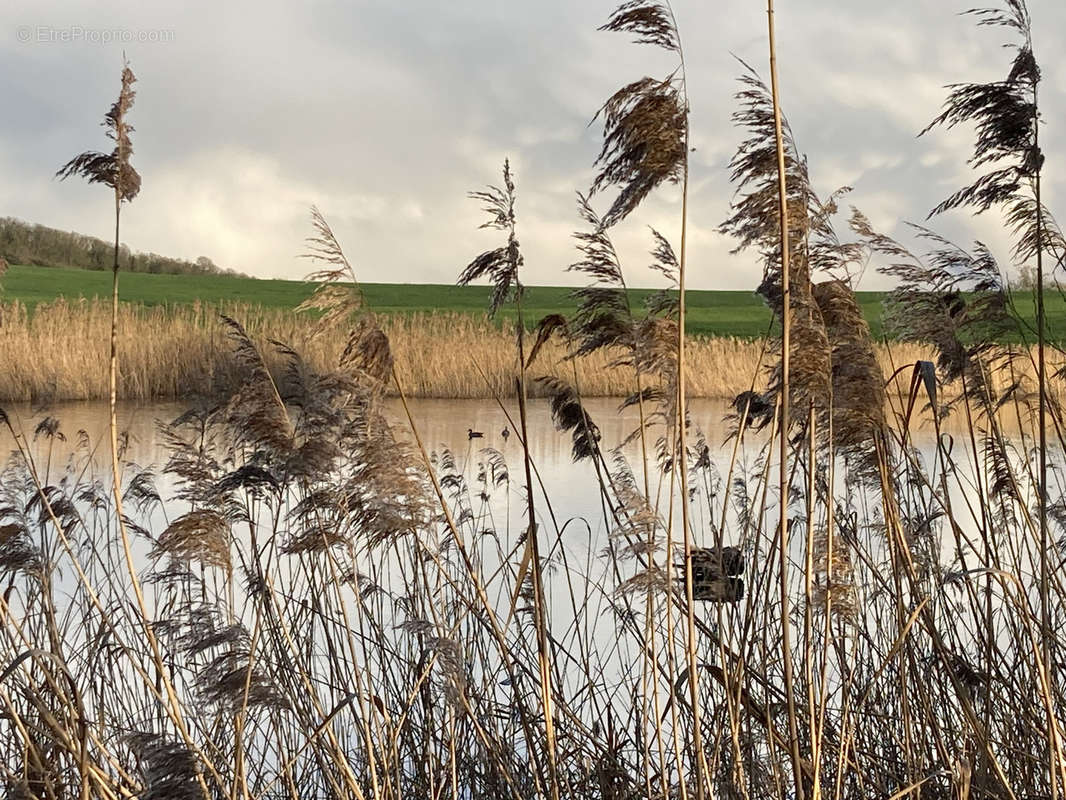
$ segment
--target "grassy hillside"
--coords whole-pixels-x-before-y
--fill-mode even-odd
[[[261,280],[230,276],[191,276],[130,273],[122,275],[121,295],[125,301],[150,305],[232,302],[245,302],[269,308],[294,308],[312,292],[312,285],[301,281]],[[31,307],[64,296],[70,298],[110,297],[111,277],[109,272],[21,266],[12,266],[0,282],[0,299],[7,301],[17,300]],[[688,298],[690,331],[698,334],[755,337],[765,333],[771,317],[760,299],[751,292],[692,291]],[[375,310],[384,313],[405,313],[441,309],[482,315],[488,307],[489,287],[475,286],[396,284],[364,284],[363,289],[369,305]],[[546,314],[571,312],[576,304],[568,297],[572,289],[564,287],[529,287],[524,303],[527,320],[533,323]],[[880,294],[865,294],[862,299],[869,318],[877,325],[879,317]],[[634,303],[640,305],[651,290],[632,290]],[[512,312],[504,311],[501,316],[509,317]]]
[[[151,306],[174,304],[244,302],[270,308],[294,308],[312,292],[312,285],[301,281],[263,280],[231,276],[194,276],[129,273],[122,275],[122,299]],[[688,295],[689,331],[695,334],[754,338],[765,333],[770,321],[769,311],[753,291],[691,291]],[[37,267],[13,266],[0,281],[0,301],[17,300],[31,307],[64,296],[68,298],[110,297],[111,277],[109,272]],[[489,288],[481,286],[398,284],[363,284],[363,289],[370,307],[385,314],[440,310],[482,314],[488,306]],[[549,313],[569,313],[576,306],[569,297],[570,287],[529,287],[524,304],[529,325]],[[881,334],[881,292],[861,292],[858,296],[875,337]],[[1048,315],[1052,330],[1066,330],[1066,302],[1059,294],[1048,294]],[[1016,298],[1024,313],[1032,314],[1032,300],[1023,293]],[[638,306],[652,291],[632,289],[633,302]],[[512,312],[506,311],[502,315],[509,318]]]

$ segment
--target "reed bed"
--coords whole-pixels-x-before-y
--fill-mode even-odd
[[[297,348],[316,370],[336,364],[346,344],[345,332],[322,333],[314,316],[241,304],[144,307],[126,303],[120,307],[118,334],[122,357],[118,398],[129,400],[170,399],[212,394],[234,381],[239,368],[229,348],[222,314],[239,320],[262,351],[273,375],[282,381],[283,359],[269,344],[272,339]],[[97,368],[106,361],[112,310],[106,300],[59,301],[38,306],[31,314],[20,303],[0,306],[0,402],[100,400],[108,397],[107,376]],[[382,317],[381,322],[412,398],[490,399],[511,392],[515,360],[513,325],[455,312]],[[771,363],[765,340],[696,337],[689,340],[686,354],[691,367],[685,378],[689,397],[731,399],[760,381],[758,365]],[[546,373],[576,380],[584,397],[625,397],[632,389],[631,372],[611,364],[614,358],[601,351],[567,360],[569,344],[558,334],[543,349],[537,365]],[[889,376],[899,367],[935,357],[931,346],[906,342],[874,344],[881,370]],[[889,391],[907,393],[909,374],[889,385]],[[1035,368],[1019,361],[1020,377],[1035,378]],[[1051,358],[1053,375],[1066,363],[1060,353]],[[997,373],[996,384],[1001,389],[1011,378],[1005,373]],[[1056,396],[1063,390],[1063,381],[1054,378],[1050,384]]]
[[[257,346],[232,324],[225,343],[237,366],[229,388],[164,426],[168,462],[156,473],[127,463],[120,484],[132,549],[125,552],[108,476],[95,471],[94,445],[42,415],[30,441],[9,430],[18,447],[0,479],[0,564],[7,586],[0,604],[1,702],[10,724],[0,731],[2,777],[9,797],[306,800],[421,797],[620,800],[695,797],[695,761],[702,758],[708,795],[732,798],[792,798],[783,676],[773,452],[764,437],[748,437],[732,459],[710,458],[698,427],[684,463],[690,481],[695,543],[710,565],[694,575],[698,716],[689,702],[681,548],[668,491],[674,470],[654,456],[643,466],[601,446],[576,397],[552,397],[560,425],[574,435],[575,452],[600,479],[603,514],[571,519],[535,490],[554,736],[546,737],[531,573],[522,556],[530,537],[523,516],[522,453],[420,451],[417,428],[385,417],[389,357],[373,329],[360,332],[350,366],[319,373],[291,349],[280,385],[271,380]],[[1045,796],[1063,683],[1039,649],[1064,647],[1060,627],[1041,634],[1034,574],[1042,557],[1034,527],[1033,408],[1020,394],[1003,409],[1020,423],[1010,439],[974,398],[959,394],[951,433],[923,451],[908,443],[908,416],[937,426],[940,414],[907,409],[910,398],[892,394],[882,444],[874,447],[882,489],[860,468],[840,459],[833,493],[798,446],[794,495],[785,506],[797,529],[786,546],[800,778],[805,795],[868,799]],[[1049,593],[1051,614],[1066,614],[1066,590],[1056,569]],[[78,444],[69,462],[46,455],[63,433]],[[146,599],[144,613],[134,603],[129,560]],[[1065,492],[1058,469],[1051,489],[1058,510]],[[655,421],[647,437],[668,439],[671,429]],[[699,724],[704,753],[691,748]]]

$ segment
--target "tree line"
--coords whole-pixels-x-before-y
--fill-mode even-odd
[[[111,269],[113,256],[113,243],[75,232],[64,231],[10,217],[0,217],[0,263],[53,267],[61,267],[94,270]],[[241,275],[234,270],[219,267],[208,257],[202,256],[193,261],[165,256],[154,253],[135,252],[122,243],[119,255],[120,265],[123,270],[134,272],[162,274],[217,275]]]

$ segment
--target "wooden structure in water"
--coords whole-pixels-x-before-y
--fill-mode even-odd
[[[744,570],[744,557],[740,547],[728,546],[719,548],[693,548],[691,557],[692,563],[692,600],[722,603],[737,603],[744,599],[744,582],[741,576]],[[678,565],[680,572],[680,581],[683,585],[687,576],[684,562]]]

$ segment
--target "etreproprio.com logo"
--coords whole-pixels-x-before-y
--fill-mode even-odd
[[[74,25],[64,26],[42,25],[24,25],[18,27],[16,31],[17,42],[25,44],[104,44],[168,43],[175,41],[175,31],[167,29],[106,28]]]

